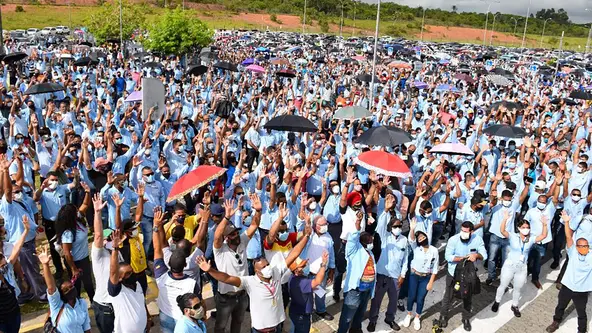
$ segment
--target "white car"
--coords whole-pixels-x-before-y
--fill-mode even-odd
[[[56,32],[56,28],[54,27],[46,27],[41,30],[41,34],[44,35],[55,34]]]
[[[35,28],[28,28],[30,29],[26,29],[28,30],[26,31],[29,36],[33,36],[37,34],[39,31],[39,29]]]
[[[56,26],[55,28],[57,33],[60,34],[66,34],[70,33],[70,29],[68,27],[64,26]]]

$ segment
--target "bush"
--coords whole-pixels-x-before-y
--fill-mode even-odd
[[[403,36],[404,31],[399,27],[395,25],[390,25],[386,28],[385,33],[388,35],[394,37],[398,37]]]
[[[270,16],[270,20],[273,22],[280,24],[284,23],[282,21],[278,19],[277,15],[274,13],[273,12]]]
[[[326,18],[324,17],[323,17],[319,19],[318,23],[320,28],[323,33],[325,33],[329,32],[329,24]]]
[[[15,9],[15,12],[25,12],[24,8],[22,7],[24,6],[18,5],[17,5]]]

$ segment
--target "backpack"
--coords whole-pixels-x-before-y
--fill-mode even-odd
[[[480,293],[480,281],[477,275],[476,270],[474,263],[466,259],[461,262],[457,264],[456,268],[455,268],[453,285],[454,295],[456,298],[463,299],[469,298]]]
[[[232,102],[225,100],[223,100],[219,102],[219,103],[216,107],[215,113],[218,117],[223,118],[225,119],[229,117],[233,110]]]

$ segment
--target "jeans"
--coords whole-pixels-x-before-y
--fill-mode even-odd
[[[588,299],[588,292],[575,292],[571,290],[565,286],[562,286],[558,296],[558,303],[555,309],[555,313],[553,317],[553,321],[561,322],[563,318],[564,312],[570,301],[573,301],[577,313],[578,321],[578,333],[582,333],[587,332],[587,326],[588,324],[586,311],[586,307]]]
[[[216,293],[215,296],[216,312],[217,310],[214,331],[216,333],[225,333],[228,322],[230,321],[230,333],[240,333],[242,324],[243,323],[247,308],[249,304],[249,298],[245,291],[241,291],[233,295]]]
[[[346,244],[342,242],[339,250],[335,256],[335,264],[336,266],[333,285],[334,297],[338,296],[341,291],[342,287],[341,286],[344,274],[345,274],[347,266],[347,262],[345,256],[345,252]]]
[[[369,319],[370,323],[376,323],[378,319],[380,308],[384,295],[388,293],[389,302],[387,308],[385,320],[390,322],[394,321],[397,308],[398,290],[398,279],[387,276],[381,274],[377,274],[375,293],[373,300],[372,298]]]
[[[35,240],[31,240],[24,243],[24,244],[19,254],[19,261],[28,285],[31,287],[31,292],[35,293],[36,296],[41,299],[47,299],[47,288],[39,271],[40,267],[40,263],[36,255]],[[90,270],[88,274],[93,274]]]
[[[489,242],[489,252],[487,271],[488,269],[488,279],[492,280],[496,280],[496,266],[497,252],[501,249],[502,259],[502,268],[506,258],[508,250],[508,246],[509,242],[507,238],[501,238],[491,232]]]
[[[64,269],[61,261],[61,257],[62,258],[55,248],[55,240],[51,240],[56,236],[55,227],[55,222],[47,219],[42,219],[42,224],[45,230],[45,232],[49,245],[52,261],[56,269],[56,275],[59,276],[63,275]]]
[[[454,278],[447,272],[446,279],[446,287],[442,302],[440,314],[441,317],[448,318],[449,311],[451,306],[454,295]],[[469,296],[468,298],[463,299],[462,320],[469,320],[471,316],[472,300]]]
[[[17,333],[20,331],[21,321],[21,316],[20,309],[19,309],[16,314],[15,316],[11,316],[10,318],[5,318],[5,322],[4,323],[0,323],[0,332],[7,333]]]
[[[140,225],[143,237],[143,242],[142,242],[145,253],[147,259],[152,258],[150,250],[152,249],[152,245],[153,231],[152,232],[153,224],[153,217],[148,217],[143,215]]]
[[[290,313],[289,316],[292,323],[291,333],[308,333],[310,332],[311,322],[311,314],[294,314]]]
[[[338,330],[337,333],[345,333],[349,331],[351,325],[351,329],[361,331],[362,323],[367,306],[367,304],[372,294],[372,288],[365,291],[360,291],[356,289],[350,290],[344,294],[344,301],[340,317]]]
[[[176,320],[160,311],[159,315],[159,319],[161,328],[161,332],[166,333],[173,333],[175,328],[176,322]]]
[[[422,313],[425,299],[428,293],[427,286],[430,280],[431,275],[421,276],[411,273],[409,279],[409,293],[407,301],[407,311],[412,312],[413,308],[413,304],[416,303],[416,314],[419,315]]]
[[[500,279],[500,286],[497,288],[495,301],[500,303],[504,293],[511,281],[513,283],[512,306],[517,307],[521,294],[521,290],[527,279],[527,265],[520,260],[508,259],[502,267]]]
[[[529,268],[532,275],[532,281],[539,281],[539,277],[542,263],[542,259],[545,255],[546,245],[538,244],[534,244],[531,249],[528,260],[529,264]]]
[[[95,315],[95,319],[99,332],[104,333],[112,333],[114,329],[114,320],[115,318],[113,308],[105,306],[96,302],[92,302],[92,308]]]
[[[326,295],[323,295],[323,297],[319,297],[318,295],[313,293],[314,297],[315,309],[317,313],[325,313],[326,311],[326,305],[325,301]],[[324,289],[326,288],[327,282],[327,274],[325,274],[320,286]],[[309,276],[310,279],[314,279],[316,275],[311,273]],[[285,301],[284,304],[286,305]]]

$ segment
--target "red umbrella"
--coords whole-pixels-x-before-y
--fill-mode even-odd
[[[406,164],[401,158],[396,155],[381,151],[369,151],[361,154],[355,159],[355,163],[369,170],[375,171],[376,173],[388,176],[404,178],[412,176],[408,166]]]
[[[169,202],[180,199],[188,193],[210,182],[225,173],[227,169],[214,166],[202,165],[180,178],[173,186],[166,201]]]

